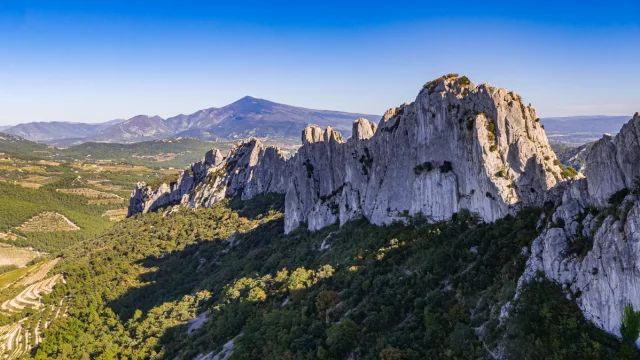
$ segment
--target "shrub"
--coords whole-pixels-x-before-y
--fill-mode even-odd
[[[633,343],[637,340],[640,334],[640,312],[636,312],[630,303],[624,306],[625,307],[620,328],[620,331],[623,341]]]
[[[414,173],[417,175],[419,175],[424,172],[428,172],[433,170],[433,165],[432,163],[427,161],[427,162],[415,166],[414,169]]]
[[[166,183],[167,184],[171,185],[173,183],[177,182],[178,179],[180,175],[177,171],[176,173],[168,174],[155,178],[147,182],[147,186],[154,190],[157,190],[161,185]]]
[[[627,195],[629,194],[629,189],[625,188],[623,189],[618,191],[612,195],[610,197],[608,200],[609,204],[617,206],[619,206]]]
[[[507,176],[505,169],[500,169],[496,174],[497,177],[501,177],[503,178]]]
[[[561,172],[562,177],[567,178],[573,178],[577,176],[578,174],[578,172],[571,166],[563,166],[563,168]]]
[[[326,330],[327,337],[326,342],[330,349],[330,352],[339,357],[344,357],[351,351],[356,344],[358,331],[358,328],[354,321],[350,319],[344,319],[339,323],[334,324]]]
[[[497,145],[494,144],[490,146],[489,150],[492,152],[498,151],[497,150]]]
[[[467,86],[471,83],[468,77],[466,76],[462,76],[459,80],[459,84],[462,86]]]
[[[448,161],[444,161],[440,168],[441,173],[448,173],[448,172],[452,171],[452,163]]]

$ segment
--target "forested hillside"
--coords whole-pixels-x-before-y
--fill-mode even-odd
[[[230,355],[230,359],[345,359],[351,355],[366,359],[488,359],[498,356],[529,359],[638,359],[636,350],[591,325],[559,286],[540,279],[523,288],[507,319],[500,319],[502,306],[513,298],[526,259],[528,246],[548,220],[551,208],[525,210],[491,224],[482,223],[466,212],[458,213],[452,221],[429,224],[422,218],[408,218],[408,224],[395,223],[389,226],[374,226],[363,220],[351,222],[340,229],[334,226],[312,233],[301,228],[284,236],[281,196],[259,196],[248,202],[225,200],[208,209],[183,210],[164,217],[162,211],[140,215],[119,223],[103,235],[73,246],[55,269],[66,275],[66,283],[55,287],[45,304],[69,298],[68,316],[55,321],[34,355],[38,358],[100,359],[193,358],[200,354]]]

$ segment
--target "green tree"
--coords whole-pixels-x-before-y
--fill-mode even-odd
[[[354,321],[350,319],[344,319],[339,323],[334,324],[326,330],[327,337],[326,341],[329,346],[331,352],[338,357],[344,357],[352,350],[356,343],[358,328]]]
[[[620,331],[623,341],[632,343],[636,341],[640,334],[640,312],[636,312],[630,303],[625,306],[625,307],[622,319],[622,323],[620,327]]]

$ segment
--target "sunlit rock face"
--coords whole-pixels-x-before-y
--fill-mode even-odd
[[[534,109],[524,104],[518,94],[486,84],[476,86],[465,78],[449,76],[427,83],[414,102],[387,111],[377,125],[365,119],[354,120],[352,137],[345,141],[340,133],[331,128],[307,127],[302,134],[302,146],[292,158],[288,159],[275,148],[264,148],[256,138],[240,143],[221,161],[203,160],[186,169],[176,183],[152,190],[140,184],[133,194],[129,213],[144,212],[178,202],[188,207],[208,206],[227,196],[240,196],[244,199],[263,193],[285,193],[285,231],[289,232],[304,223],[312,231],[337,222],[341,224],[358,217],[365,217],[375,224],[386,224],[413,215],[421,214],[434,221],[446,220],[461,209],[467,209],[487,221],[493,221],[515,211],[522,206],[540,205],[552,195],[551,189],[561,180],[559,167]]]
[[[351,219],[363,216],[376,224],[385,224],[419,213],[435,221],[448,219],[460,209],[467,209],[488,221],[493,221],[523,206],[540,205],[550,196],[549,192],[560,180],[560,170],[554,163],[555,158],[533,108],[523,104],[519,95],[488,85],[462,84],[459,77],[430,82],[419,94],[415,102],[387,111],[377,127],[363,119],[355,121],[352,138],[346,141],[332,129],[306,128],[302,138],[303,145],[291,161],[292,181],[287,190],[285,212],[285,230],[290,231],[304,221],[312,231],[338,221],[342,224]]]

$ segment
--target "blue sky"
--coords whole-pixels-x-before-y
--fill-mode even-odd
[[[55,1],[4,1],[0,2],[0,125],[37,121],[70,121],[97,122],[143,114],[167,117],[204,108],[222,106],[248,95],[299,106],[378,114],[405,101],[413,101],[424,83],[445,73],[454,72],[467,75],[476,83],[486,82],[516,91],[535,106],[541,116],[587,115],[591,114],[630,115],[640,110],[640,1],[529,1],[437,1],[341,2],[233,1]]]

